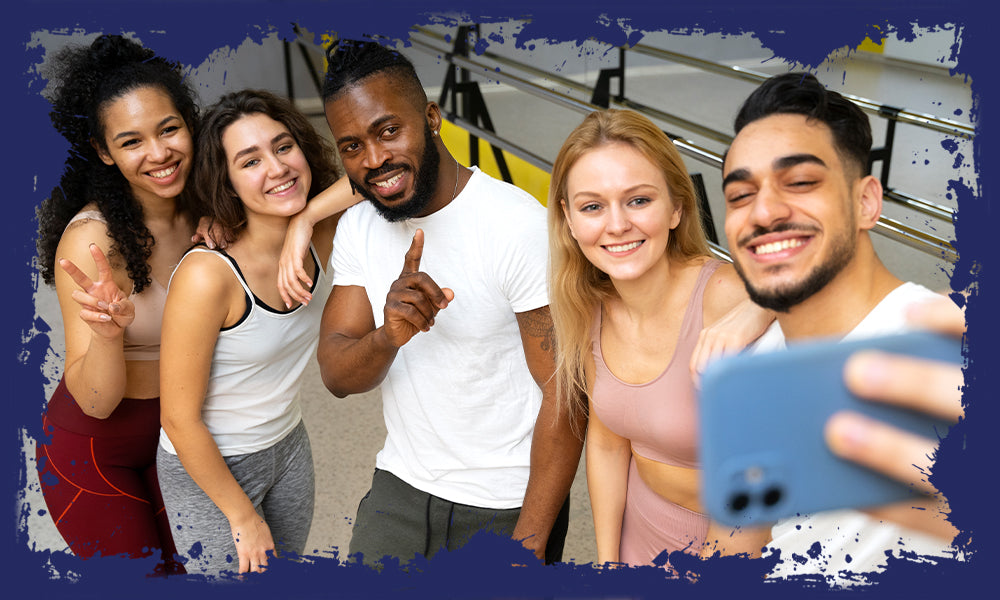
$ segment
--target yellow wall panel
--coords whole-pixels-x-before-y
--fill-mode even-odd
[[[546,205],[550,178],[549,173],[505,151],[503,153],[513,180],[513,184],[535,197],[542,205]],[[469,166],[470,162],[469,149],[469,135],[466,130],[446,120],[442,124],[441,134],[442,139],[453,156],[464,166]],[[491,147],[488,142],[479,139],[479,149],[480,169],[486,173],[498,179],[502,179],[500,172]]]

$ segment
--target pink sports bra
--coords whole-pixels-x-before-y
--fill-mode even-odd
[[[124,352],[125,360],[150,361],[159,359],[162,318],[167,294],[167,289],[151,276],[151,284],[139,294],[132,293],[129,297],[135,308],[135,317],[132,323],[124,330]],[[90,219],[107,223],[100,211],[81,211],[71,219],[67,226],[75,222]]]
[[[611,372],[604,361],[600,345],[601,309],[597,309],[592,336],[596,373],[592,397],[595,412],[599,419],[613,432],[630,440],[634,452],[643,457],[679,467],[698,468],[698,414],[697,397],[689,370],[689,363],[703,325],[703,300],[704,290],[711,276],[722,262],[717,260],[709,260],[702,267],[684,315],[673,357],[663,372],[653,380],[642,384],[630,384],[619,379]]]

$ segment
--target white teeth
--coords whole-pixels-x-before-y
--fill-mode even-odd
[[[294,179],[275,187],[268,191],[267,193],[279,193],[292,187],[297,180]]]
[[[786,249],[799,247],[806,242],[800,238],[793,238],[760,245],[754,248],[755,254],[760,255],[772,254]]]
[[[149,175],[155,178],[164,178],[169,176],[175,172],[178,166],[176,164],[163,170],[155,171],[150,171]]]
[[[608,250],[613,253],[625,252],[631,250],[640,246],[643,242],[641,241],[637,241],[626,244],[618,245],[608,245],[604,247]]]
[[[387,188],[391,187],[402,177],[402,173],[401,173],[383,182],[375,183],[376,187]]]

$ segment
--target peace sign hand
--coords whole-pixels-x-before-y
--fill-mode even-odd
[[[81,289],[73,290],[72,297],[82,308],[80,318],[89,325],[96,335],[110,339],[119,336],[134,319],[134,306],[125,293],[119,289],[112,277],[112,270],[105,255],[97,245],[92,243],[89,248],[98,271],[98,281],[92,280],[72,262],[66,259],[59,259],[59,265],[74,281]]]
[[[403,268],[398,279],[391,285],[384,309],[384,331],[390,343],[395,347],[401,347],[420,331],[428,331],[433,324],[435,315],[454,299],[454,292],[448,288],[440,288],[429,275],[419,270],[423,250],[424,234],[419,228],[415,233],[410,247],[405,256]]]

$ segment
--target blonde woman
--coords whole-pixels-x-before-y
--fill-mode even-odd
[[[714,526],[704,514],[699,498],[697,398],[691,372],[700,333],[704,327],[733,319],[738,337],[749,342],[763,331],[773,316],[751,304],[732,265],[710,257],[690,178],[676,149],[664,132],[636,112],[612,110],[592,113],[569,135],[554,164],[548,205],[551,267],[550,299],[558,346],[557,373],[560,395],[568,411],[589,411],[586,460],[599,563],[650,564],[664,551],[744,553],[757,554],[768,538],[761,532],[734,532]]]

